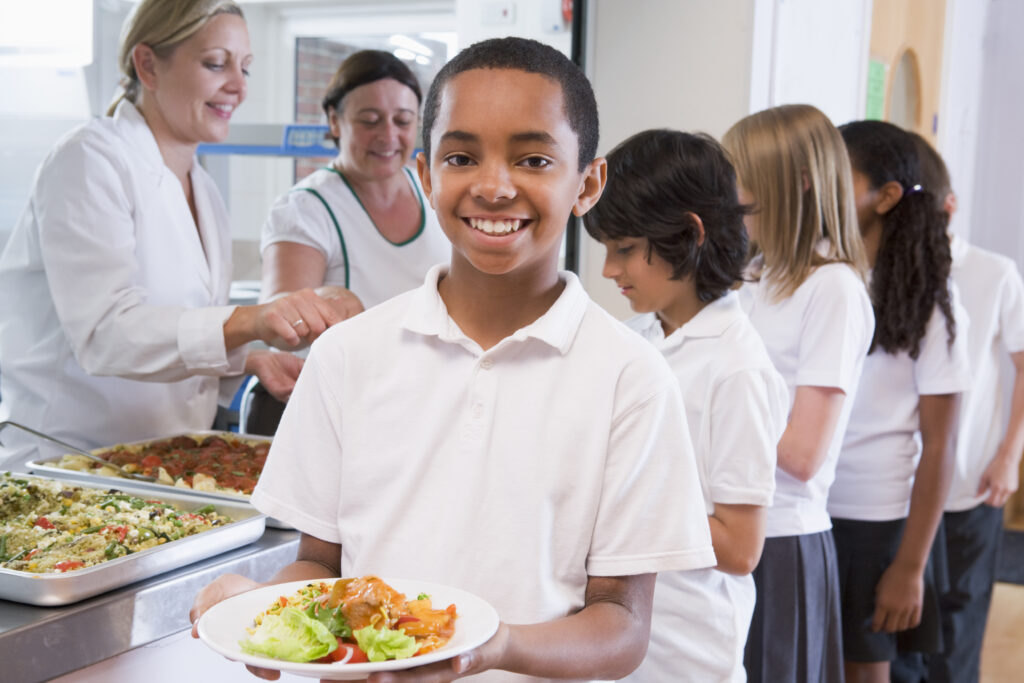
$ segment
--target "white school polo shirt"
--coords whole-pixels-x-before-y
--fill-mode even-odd
[[[968,318],[958,299],[955,284],[950,281],[956,332],[955,342],[949,346],[945,315],[936,306],[927,324],[918,358],[913,360],[905,350],[893,355],[877,348],[865,361],[861,382],[853,407],[837,468],[836,479],[829,496],[828,509],[832,517],[865,521],[891,521],[905,518],[908,514],[914,477],[921,452],[919,425],[919,396],[961,393],[969,386],[970,378],[967,350]]]
[[[626,322],[663,352],[679,382],[694,443],[706,511],[711,516],[717,503],[770,506],[774,489],[777,445],[787,422],[788,394],[784,380],[773,367],[762,342],[740,306],[737,293],[733,292],[711,303],[666,339],[659,319],[651,312]],[[711,568],[658,574],[649,650],[642,664],[627,680],[639,683],[665,681],[703,683],[707,681],[744,681],[743,651],[755,602],[755,590],[752,576],[735,576]]]
[[[398,294],[420,286],[427,271],[436,264],[449,262],[451,245],[441,228],[432,209],[425,200],[418,178],[407,167],[402,169],[420,205],[420,228],[412,238],[400,243],[391,242],[380,233],[346,179],[336,169],[329,167],[317,170],[275,201],[261,234],[261,252],[277,242],[294,242],[315,248],[324,255],[327,267],[323,284],[346,287],[358,296],[366,309]]]
[[[506,623],[543,622],[577,612],[583,605],[587,576],[613,576],[708,567],[716,563],[678,384],[657,350],[589,300],[574,274],[561,273],[566,289],[543,316],[486,351],[459,331],[437,291],[440,267],[431,270],[423,285],[333,327],[315,342],[284,414],[265,469],[252,500],[259,509],[321,539],[342,545],[342,574],[416,578],[462,587],[490,601]],[[491,671],[480,681],[528,681],[536,679]]]
[[[783,377],[789,391],[789,405],[791,410],[797,386],[816,386],[837,388],[844,392],[845,398],[828,453],[821,467],[810,481],[804,483],[777,467],[775,498],[767,517],[767,537],[777,537],[817,533],[832,528],[826,505],[828,492],[834,478],[836,462],[860,378],[862,366],[873,335],[874,317],[866,287],[853,268],[836,262],[816,268],[792,295],[780,301],[774,301],[764,282],[746,283],[740,292],[743,305],[764,343],[773,364]]]
[[[1005,433],[1006,407],[1000,364],[1005,354],[1024,351],[1024,283],[1015,263],[1009,258],[971,245],[957,236],[952,236],[951,243],[953,261],[952,277],[959,289],[962,303],[970,319],[970,327],[967,339],[972,380],[970,388],[962,394],[955,469],[945,510],[960,511],[975,507],[987,497],[987,492],[977,496],[977,491],[982,474],[995,455]]]

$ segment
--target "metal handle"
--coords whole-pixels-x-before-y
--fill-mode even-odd
[[[104,465],[110,467],[117,469],[125,477],[138,479],[146,481],[156,481],[155,477],[140,474],[127,471],[122,467],[81,448],[67,443],[52,436],[12,421],[0,421],[0,432],[6,427],[11,426],[34,435],[44,440],[49,441],[77,454]]]

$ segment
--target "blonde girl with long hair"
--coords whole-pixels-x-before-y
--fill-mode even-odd
[[[843,680],[836,553],[826,503],[852,401],[875,325],[864,279],[865,257],[858,232],[849,160],[840,134],[823,113],[811,105],[786,105],[751,114],[734,125],[722,140],[736,167],[741,199],[752,208],[746,223],[751,238],[753,259],[740,297],[773,362],[786,381],[790,402],[787,426],[777,446],[776,494],[767,516],[765,547],[754,575],[757,597],[744,659],[749,681],[798,681],[830,683]]]

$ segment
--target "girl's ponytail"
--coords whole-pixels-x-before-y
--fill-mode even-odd
[[[956,329],[948,283],[951,266],[951,252],[946,230],[949,217],[936,209],[934,197],[928,192],[909,187],[899,202],[883,218],[883,232],[871,281],[871,294],[876,316],[876,329],[870,352],[879,347],[890,354],[905,349],[914,360],[920,354],[920,344],[935,306],[945,315],[949,345],[955,340]]]
[[[872,120],[845,124],[839,129],[846,144],[854,171],[866,177],[872,188],[878,189],[890,182],[897,182],[903,189],[903,196],[883,217],[881,238],[871,280],[870,289],[876,320],[875,331],[870,353],[879,347],[890,354],[906,350],[913,359],[919,357],[921,341],[936,305],[945,317],[949,345],[955,340],[956,330],[949,284],[952,259],[947,232],[948,218],[937,206],[933,194],[921,190],[921,166],[913,140],[908,132],[890,123]]]

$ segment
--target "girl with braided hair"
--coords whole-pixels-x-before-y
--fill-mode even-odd
[[[920,164],[911,136],[895,125],[878,121],[862,121],[840,126],[852,165],[858,221],[871,269],[869,288],[877,323],[846,432],[829,501],[839,565],[846,681],[890,681],[890,664],[899,651],[938,652],[942,646],[936,582],[929,559],[950,482],[959,399],[969,382],[966,336],[967,321],[950,276],[951,260],[946,218],[922,186]]]

